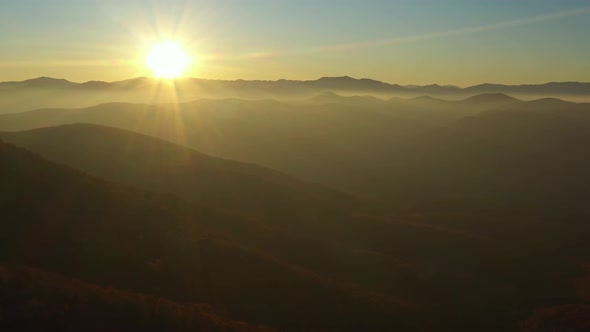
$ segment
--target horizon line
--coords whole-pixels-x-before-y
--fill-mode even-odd
[[[127,79],[108,81],[99,80],[77,81],[70,80],[66,78],[60,78],[48,76],[41,76],[20,80],[0,81],[0,84],[19,83],[44,79],[49,79],[59,81],[64,81],[76,84],[99,83],[105,83],[109,84],[142,79],[147,79],[157,81],[162,81],[171,83],[176,81],[189,80],[217,81],[232,82],[238,81],[257,82],[278,82],[282,81],[303,82],[311,82],[318,81],[322,79],[352,79],[357,81],[366,80],[387,84],[392,86],[409,87],[425,87],[429,86],[448,87],[463,89],[477,86],[486,85],[519,86],[531,86],[551,84],[555,83],[560,84],[569,83],[590,84],[590,82],[576,81],[549,81],[542,83],[528,83],[512,84],[485,82],[469,85],[443,84],[439,83],[423,84],[400,84],[387,82],[366,77],[358,78],[346,75],[340,76],[324,76],[314,79],[290,79],[286,78],[278,79],[213,79],[198,77],[183,77],[171,79],[165,79],[147,76],[138,76]]]

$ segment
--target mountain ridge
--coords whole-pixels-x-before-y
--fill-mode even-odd
[[[115,182],[127,184],[146,190],[173,193],[189,201],[195,201],[227,209],[234,209],[256,215],[282,215],[286,213],[293,217],[306,207],[315,206],[316,211],[338,210],[362,201],[356,198],[329,188],[299,180],[283,173],[256,165],[219,158],[157,138],[129,131],[101,125],[76,123],[12,133],[0,132],[0,138],[41,155],[49,160],[79,169],[91,175]]]
[[[219,99],[236,98],[246,100],[273,99],[283,101],[301,101],[322,93],[331,92],[347,96],[356,95],[368,95],[382,99],[397,97],[408,98],[427,95],[435,98],[453,100],[462,99],[485,93],[501,93],[522,99],[550,97],[579,101],[590,101],[590,83],[568,82],[510,86],[497,84],[486,84],[462,88],[453,86],[434,84],[419,86],[404,86],[366,78],[358,79],[347,76],[341,77],[324,77],[312,80],[216,80],[185,77],[172,80],[164,80],[147,77],[140,77],[113,82],[93,81],[78,83],[62,79],[43,77],[17,82],[0,82],[0,114],[10,114],[42,108],[81,108],[109,102],[121,102],[154,104],[186,102],[200,98]]]
[[[573,88],[570,93],[590,93],[590,82],[571,81],[539,83],[535,84],[511,84],[483,83],[461,87],[454,85],[427,84],[421,85],[403,85],[366,78],[359,79],[348,76],[326,76],[311,80],[292,80],[288,79],[266,80],[250,80],[238,79],[234,80],[210,79],[188,77],[165,81],[148,77],[137,77],[123,80],[107,81],[99,81],[95,80],[80,82],[76,82],[65,79],[42,76],[37,78],[33,78],[20,81],[0,81],[0,87],[5,86],[40,85],[53,83],[62,86],[113,86],[133,85],[139,83],[167,83],[174,84],[186,82],[199,83],[249,84],[254,85],[267,84],[285,85],[309,85],[334,88],[334,87],[365,88],[369,87],[394,91],[401,91],[414,92],[427,90],[437,92],[461,91],[468,92],[500,92],[513,90],[521,92],[545,92],[555,89],[562,93],[566,93]]]
[[[0,199],[0,208],[5,216],[0,224],[0,266],[29,266],[49,272],[61,274],[91,283],[159,297],[180,303],[209,303],[214,307],[221,307],[228,318],[280,328],[299,324],[302,329],[310,323],[301,321],[313,315],[317,325],[345,326],[350,330],[358,330],[363,322],[345,319],[355,312],[362,312],[370,317],[368,323],[378,326],[400,323],[399,317],[391,317],[398,306],[394,303],[384,305],[362,288],[350,288],[347,283],[332,279],[277,255],[277,251],[261,252],[256,243],[274,240],[276,235],[263,228],[250,229],[255,225],[252,221],[201,205],[187,202],[169,194],[151,192],[102,180],[70,167],[51,162],[39,155],[0,140]],[[327,313],[319,309],[337,302],[342,305]],[[301,312],[300,319],[291,319],[294,308]],[[295,290],[298,296],[291,301],[283,301]],[[282,236],[281,246],[288,245],[289,238]],[[1,302],[11,304],[10,300],[3,297]]]
[[[259,165],[280,171],[311,182],[324,184],[341,190],[358,192],[357,181],[364,182],[366,172],[356,172],[391,154],[391,149],[403,146],[403,142],[436,128],[448,125],[461,118],[498,108],[505,108],[509,111],[519,108],[532,109],[541,107],[533,102],[494,102],[466,103],[459,101],[400,100],[363,102],[358,103],[358,99],[328,94],[329,99],[337,101],[326,103],[296,103],[242,100],[216,100],[204,99],[189,103],[151,105],[147,104],[121,103],[105,104],[82,109],[49,109],[0,115],[0,131],[17,131],[75,123],[89,123],[129,130],[192,148],[210,155]],[[589,104],[564,103],[568,108],[585,109]],[[562,107],[551,102],[545,108],[560,111]],[[355,188],[348,187],[353,181]]]

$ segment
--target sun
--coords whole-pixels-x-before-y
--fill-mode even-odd
[[[155,77],[171,79],[179,77],[190,67],[192,60],[188,53],[186,52],[178,42],[172,41],[164,41],[152,46],[145,58],[145,64],[148,69],[151,70]]]

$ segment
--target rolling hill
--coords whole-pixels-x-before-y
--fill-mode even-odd
[[[526,209],[537,208],[578,211],[583,213],[586,197],[584,187],[588,185],[590,178],[585,170],[590,164],[590,156],[581,143],[589,141],[590,117],[590,104],[579,104],[550,99],[543,99],[534,101],[513,103],[469,117],[464,118],[450,125],[428,133],[391,153],[405,157],[374,167],[372,174],[376,177],[369,186],[388,192],[402,204],[406,204],[413,199],[437,201],[470,201],[469,206],[474,207],[476,202],[492,207],[521,206]]]
[[[102,181],[70,168],[49,162],[34,154],[5,143],[0,143],[0,211],[2,211],[0,261],[8,265],[26,265],[80,279],[84,281],[164,298],[181,303],[209,303],[239,320],[291,329],[322,327],[354,330],[366,326],[398,326],[403,323],[395,313],[400,306],[368,296],[356,287],[345,286],[338,281],[248,245],[243,228],[253,233],[250,243],[267,231],[249,221],[202,206],[187,203],[172,196],[147,192]]]
[[[18,131],[74,123],[91,123],[119,128],[141,133],[193,148],[213,156],[257,164],[284,172],[309,181],[330,185],[345,190],[355,190],[362,186],[368,167],[375,163],[382,163],[384,158],[397,158],[389,152],[401,144],[433,129],[447,125],[465,116],[489,109],[513,100],[506,96],[500,100],[485,98],[468,102],[444,102],[444,108],[439,101],[410,100],[386,101],[370,97],[362,98],[345,97],[332,94],[323,95],[319,99],[296,103],[287,103],[270,100],[247,101],[243,100],[200,100],[190,103],[155,105],[115,103],[105,104],[83,109],[44,109],[16,114],[0,115],[0,131]]]
[[[272,170],[253,165],[215,158],[199,152],[155,138],[115,128],[88,124],[75,124],[31,130],[23,132],[0,133],[0,138],[37,153],[52,161],[70,166],[97,177],[153,191],[174,194],[187,200],[235,212],[240,211],[245,215],[294,220],[301,222],[308,219],[313,220],[325,215],[353,209],[362,205],[362,201],[352,196],[314,184],[304,182]]]
[[[571,284],[588,260],[584,244],[589,230],[587,225],[585,155],[582,142],[587,141],[587,106],[552,100],[510,103],[422,133],[419,140],[381,147],[379,163],[364,165],[365,190],[383,198],[390,214],[353,214],[330,205],[342,195],[260,167],[222,160],[157,139],[118,129],[86,124],[71,125],[2,134],[5,138],[32,149],[54,161],[82,169],[94,175],[160,192],[156,194],[93,178],[6,144],[2,144],[0,206],[9,218],[3,220],[1,256],[4,264],[23,264],[97,284],[168,299],[176,303],[207,303],[237,320],[290,330],[305,329],[343,329],[462,330],[493,331],[511,329],[539,308],[581,301]],[[204,129],[221,122],[204,121],[209,114],[234,121],[235,128],[266,128],[269,136],[278,122],[309,129],[312,120],[290,123],[285,119],[299,119],[288,110],[296,106],[272,101],[248,102],[226,100],[223,108],[204,108],[192,120]],[[87,110],[56,110],[61,117],[52,118],[52,110],[31,114],[49,114],[45,121],[63,121],[71,116],[135,124],[150,124],[162,136],[180,133],[171,126],[184,110],[176,105],[157,108],[142,105],[117,119],[111,104]],[[302,213],[290,215],[289,210],[270,210],[273,214],[257,214],[232,203],[233,194],[268,198],[269,206],[295,201],[292,208]],[[324,211],[321,217],[306,219],[305,204]],[[179,191],[187,177],[207,186],[199,189],[190,184]],[[255,196],[257,190],[278,192],[277,197]],[[184,142],[191,141],[190,131],[181,131]],[[345,104],[337,103],[337,110],[351,111]],[[327,122],[337,127],[355,122]],[[169,177],[171,184],[151,179]],[[376,111],[375,120],[389,117]],[[260,104],[276,107],[260,110]],[[44,118],[24,114],[35,121]]]
[[[0,266],[0,311],[2,315],[0,326],[3,330],[36,331],[42,330],[77,331],[92,331],[97,330],[120,331],[138,330],[147,331],[202,331],[269,332],[276,330],[230,320],[217,314],[211,307],[203,304],[181,304],[162,298],[102,286],[86,282],[69,277],[32,268],[21,267],[17,268]]]

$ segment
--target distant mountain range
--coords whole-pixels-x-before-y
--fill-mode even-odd
[[[553,82],[541,84],[510,85],[485,83],[462,88],[457,86],[432,84],[428,85],[405,85],[393,84],[365,78],[358,79],[347,76],[340,77],[324,77],[314,80],[215,80],[192,78],[177,79],[173,83],[182,88],[203,88],[207,87],[214,88],[237,88],[271,90],[276,89],[346,91],[356,92],[379,93],[430,94],[435,95],[492,93],[527,94],[590,95],[590,83],[576,82]],[[90,81],[82,83],[77,83],[66,80],[47,77],[41,77],[22,81],[0,82],[0,89],[23,88],[107,90],[118,89],[135,89],[160,84],[158,80],[146,77],[140,77],[127,80],[110,82],[96,81]]]
[[[254,100],[258,99],[299,100],[309,98],[322,93],[331,92],[347,96],[356,95],[368,95],[385,99],[396,97],[411,98],[423,95],[452,100],[461,99],[484,93],[502,93],[525,99],[552,97],[577,101],[590,100],[590,83],[570,82],[559,82],[534,85],[517,85],[483,84],[463,88],[454,86],[444,85],[405,86],[368,79],[357,79],[346,76],[342,77],[325,77],[315,80],[302,81],[290,80],[265,81],[259,80],[212,80],[192,78],[184,78],[171,81],[160,80],[144,77],[112,82],[91,81],[82,83],[77,83],[62,79],[43,77],[17,82],[0,82],[0,113],[13,113],[41,108],[71,108],[88,107],[107,102],[158,103],[187,102],[203,98],[221,99],[234,98]]]

